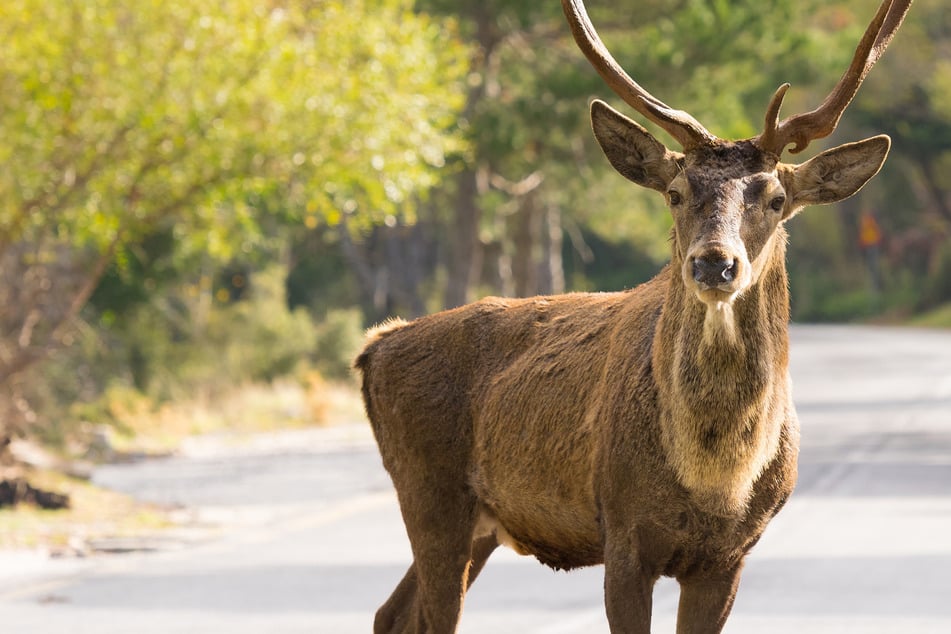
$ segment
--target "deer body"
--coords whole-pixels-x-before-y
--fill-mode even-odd
[[[831,149],[798,166],[779,162],[784,145],[801,141],[802,127],[776,121],[783,87],[769,108],[766,133],[738,143],[717,139],[686,114],[668,109],[608,63],[598,69],[619,93],[634,89],[637,98],[625,99],[684,144],[684,153],[670,151],[640,126],[598,100],[591,104],[594,133],[610,162],[625,178],[665,194],[673,219],[671,263],[652,280],[627,292],[514,299],[492,298],[409,322],[394,321],[372,329],[355,366],[363,373],[363,397],[384,464],[393,479],[415,560],[375,619],[376,632],[454,632],[466,590],[499,543],[559,570],[605,563],[605,604],[612,632],[650,633],[651,589],[659,576],[674,576],[682,585],[677,632],[720,632],[734,600],[744,557],[794,489],[799,439],[788,374],[788,305],[784,223],[806,205],[832,202],[852,195],[879,170],[890,145],[884,136]],[[583,49],[598,66],[606,55],[578,4],[565,0],[566,12]],[[891,8],[875,19],[897,28]],[[878,31],[864,37],[861,47],[883,40]]]

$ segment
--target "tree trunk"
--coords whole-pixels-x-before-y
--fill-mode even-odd
[[[425,253],[429,248],[423,224],[407,225],[399,218],[388,224],[375,228],[365,241],[355,243],[344,221],[339,230],[341,248],[358,281],[363,299],[364,311],[371,322],[378,322],[388,317],[397,315],[406,318],[415,318],[426,312],[422,291],[423,269],[426,264]]]
[[[951,206],[948,202],[947,193],[940,185],[940,178],[935,172],[934,165],[937,163],[930,157],[912,157],[912,160],[916,163],[920,170],[923,178],[925,188],[930,196],[932,205],[942,219],[951,225]]]
[[[471,291],[478,281],[482,263],[482,251],[479,236],[479,227],[481,219],[481,211],[477,203],[478,187],[475,168],[467,167],[457,176],[457,187],[454,220],[449,226],[449,251],[447,255],[447,282],[444,299],[444,308],[453,308],[467,303],[472,300]]]
[[[534,191],[528,193],[522,198],[520,207],[515,216],[513,264],[512,268],[515,285],[515,294],[519,297],[525,297],[537,294],[539,289],[539,254],[542,238],[542,229],[543,219],[536,195]]]
[[[453,308],[472,301],[472,290],[481,277],[483,254],[479,233],[481,213],[477,198],[480,190],[479,181],[481,167],[476,144],[477,157],[474,164],[465,165],[457,177],[456,200],[453,207],[449,228],[449,252],[447,256],[447,282],[444,297],[444,308]],[[481,80],[470,84],[462,114],[463,119],[472,121],[478,106],[488,93],[496,98],[498,89],[498,59],[495,53],[502,36],[498,29],[497,18],[489,4],[473,5],[470,17],[475,21],[477,47],[473,47],[470,62],[470,75],[479,76]]]
[[[546,230],[543,235],[543,258],[540,264],[539,283],[538,293],[543,294],[559,294],[565,292],[565,281],[562,257],[563,241],[563,235],[560,210],[553,206],[549,206],[544,215],[545,226]]]
[[[389,274],[389,297],[387,303],[390,314],[398,314],[405,318],[415,318],[425,313],[425,303],[421,295],[422,273],[422,254],[425,248],[424,229],[422,224],[408,225],[399,220],[392,226],[388,225],[380,229],[383,237],[386,260],[384,268]]]

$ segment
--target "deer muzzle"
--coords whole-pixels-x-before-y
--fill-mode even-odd
[[[694,290],[701,301],[729,302],[748,285],[750,265],[742,251],[719,244],[709,244],[697,249],[693,249],[684,264],[683,276],[685,284]]]
[[[693,278],[699,284],[711,287],[717,287],[724,283],[729,284],[735,280],[738,269],[737,259],[730,257],[722,257],[717,254],[712,257],[703,256],[695,259],[693,263]]]

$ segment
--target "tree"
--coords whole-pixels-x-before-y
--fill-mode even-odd
[[[586,102],[593,96],[611,99],[612,95],[575,47],[558,4],[507,0],[456,2],[427,0],[426,7],[459,17],[462,33],[471,41],[470,86],[462,121],[472,146],[449,190],[443,192],[447,241],[445,307],[471,300],[479,287],[496,293],[521,295],[564,290],[566,284],[562,259],[564,235],[581,253],[587,250],[581,238],[586,228],[622,241],[660,261],[667,255],[668,216],[656,196],[633,191],[610,170],[590,136]],[[817,0],[772,3],[693,0],[672,4],[658,1],[611,3],[590,1],[587,7],[607,44],[624,67],[653,92],[675,106],[691,111],[715,132],[726,138],[743,138],[759,132],[768,99],[782,81],[794,81],[788,108],[813,107],[811,87],[818,92],[832,83],[844,67],[867,15],[854,16]]]
[[[938,0],[920,0],[913,5],[889,51],[877,65],[846,114],[837,137],[841,142],[884,132],[892,137],[892,149],[881,175],[857,196],[843,203],[836,214],[805,214],[797,223],[790,249],[792,287],[801,289],[800,301],[793,303],[798,319],[852,319],[877,313],[902,316],[951,300],[951,251],[947,246],[951,228],[951,151],[951,61],[951,23],[946,4]],[[860,243],[860,218],[873,212],[882,229],[882,295],[873,292],[878,270],[865,266]],[[878,0],[867,0],[838,10],[858,22],[875,11]]]
[[[267,218],[279,212],[283,223],[339,223],[344,216],[363,225],[384,217],[436,183],[447,154],[462,147],[450,129],[462,99],[459,83],[464,53],[449,23],[412,12],[409,0],[328,0],[259,2],[255,0],[156,0],[71,3],[12,0],[0,6],[0,130],[4,168],[0,184],[0,437],[14,419],[35,422],[23,373],[75,338],[71,327],[110,265],[122,276],[136,268],[129,265],[144,237],[169,234],[180,272],[207,258],[224,261],[257,247]],[[140,281],[148,288],[148,271]]]

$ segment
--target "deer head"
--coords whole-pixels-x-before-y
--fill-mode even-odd
[[[807,205],[834,203],[855,194],[882,167],[891,141],[884,135],[830,149],[801,164],[781,163],[780,156],[791,143],[793,154],[804,150],[811,141],[830,135],[870,69],[880,57],[903,20],[912,0],[885,0],[860,41],[851,64],[824,102],[816,110],[779,120],[779,111],[789,84],[779,87],[768,107],[764,132],[748,140],[730,141],[717,138],[688,113],[670,108],[638,85],[612,57],[597,34],[580,0],[561,0],[577,44],[614,92],[641,114],[671,135],[681,146],[684,152],[671,151],[641,126],[597,99],[590,106],[594,134],[611,164],[627,179],[664,194],[674,220],[674,261],[680,265],[683,284],[708,306],[729,304],[758,280],[781,224]]]

